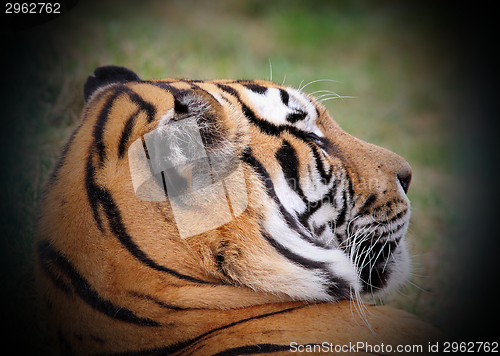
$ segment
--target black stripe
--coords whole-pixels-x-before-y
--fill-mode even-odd
[[[299,172],[298,168],[299,166],[299,160],[297,156],[296,150],[292,147],[288,141],[284,140],[281,147],[276,151],[275,156],[279,163],[282,168],[283,173],[289,187],[295,192],[304,200],[306,199],[305,195],[300,185]]]
[[[288,114],[287,113],[286,120],[291,123],[295,123],[299,121],[303,120],[307,117],[307,113],[305,111],[301,110],[297,110],[293,112]]]
[[[300,305],[302,306],[288,308],[283,310],[263,314],[247,318],[216,328],[191,339],[186,340],[182,342],[178,342],[172,345],[156,348],[134,351],[128,351],[124,352],[100,354],[99,356],[138,356],[155,355],[160,356],[172,354],[182,349],[193,346],[203,339],[210,336],[215,333],[249,321],[256,320],[290,312],[308,306],[306,305]]]
[[[182,274],[176,271],[158,264],[148,257],[146,253],[139,248],[139,246],[134,243],[132,238],[128,233],[122,220],[121,214],[110,193],[107,189],[100,187],[95,181],[95,169],[92,163],[92,153],[87,157],[86,178],[85,176],[87,194],[90,205],[93,211],[95,221],[99,229],[104,233],[104,229],[98,207],[102,207],[108,220],[110,229],[124,247],[137,259],[149,267],[159,271],[166,272],[178,278],[192,282],[199,283],[212,283]]]
[[[39,258],[39,263],[43,272],[46,274],[56,287],[68,296],[73,293],[72,286],[62,277],[66,275],[66,273],[63,267],[65,266],[65,260],[62,255],[57,253],[50,245],[47,241],[40,241],[37,246],[37,254]]]
[[[263,181],[266,188],[267,193],[277,205],[288,227],[297,232],[300,237],[306,241],[320,247],[324,247],[322,245],[317,243],[317,241],[313,240],[311,235],[306,233],[306,228],[300,224],[298,220],[290,214],[281,202],[275,191],[273,182],[269,174],[262,164],[252,155],[250,147],[242,152],[242,161],[250,165],[260,177],[261,181]]]
[[[386,221],[389,223],[393,222],[400,219],[403,216],[407,214],[408,209],[404,209],[404,210],[400,212],[390,219]]]
[[[316,236],[320,236],[326,229],[327,224],[325,223],[319,226],[320,227],[315,227],[314,229],[314,233]]]
[[[42,241],[38,243],[37,250],[44,271],[47,271],[47,266],[52,265],[57,266],[58,270],[68,278],[75,293],[90,306],[95,309],[112,318],[143,326],[160,326],[160,324],[153,320],[148,318],[142,318],[137,316],[131,311],[123,307],[118,307],[108,300],[103,299],[93,288],[90,284],[75,268],[67,258],[53,248],[48,241]],[[57,287],[61,288],[60,281],[54,280],[53,272],[47,274],[54,282]],[[63,290],[64,293],[68,292]]]
[[[90,205],[93,212],[94,218],[98,227],[101,232],[104,232],[101,219],[99,213],[99,208],[98,206],[100,202],[102,191],[100,187],[95,183],[95,170],[94,166],[92,162],[92,154],[91,152],[87,158],[85,178],[85,182],[88,200]]]
[[[174,167],[163,170],[161,173],[161,176],[165,190],[169,197],[172,198],[177,197],[187,192],[190,186],[190,182],[186,178],[179,174],[179,170],[177,167]],[[204,163],[203,160],[199,160],[202,162]]]
[[[117,97],[123,93],[127,93],[134,102],[141,106],[138,110],[145,110],[148,114],[148,121],[153,119],[157,109],[148,103],[144,102],[140,96],[133,92],[128,88],[124,86],[116,86],[115,91],[107,100],[99,116],[94,128],[94,141],[89,150],[87,161],[85,181],[88,199],[93,212],[96,223],[101,232],[105,232],[99,213],[99,207],[102,207],[109,222],[109,226],[112,232],[118,239],[123,246],[135,257],[144,264],[153,269],[171,274],[178,278],[192,282],[199,283],[212,283],[182,274],[166,267],[159,265],[148,257],[133,241],[132,237],[128,234],[122,221],[120,212],[108,190],[99,186],[95,181],[95,168],[93,162],[93,158],[96,153],[99,157],[99,164],[104,163],[105,153],[105,148],[102,140],[104,128],[108,118],[109,112]],[[158,85],[163,88],[171,88],[167,85]]]
[[[285,106],[288,106],[289,102],[289,95],[287,91],[283,89],[279,89],[280,93],[280,96],[281,100]]]
[[[167,91],[173,95],[175,96],[180,90],[173,86],[168,83],[164,82],[147,82],[150,84],[158,87]],[[185,82],[183,81],[177,81],[180,82]]]
[[[182,103],[179,99],[178,96],[175,96],[174,99],[174,111],[179,115],[186,114],[189,112],[189,108],[187,104]]]
[[[139,113],[139,109],[133,113],[131,115],[127,120],[125,124],[124,128],[120,137],[118,149],[118,156],[121,160],[122,159],[125,153],[125,148],[132,131],[135,121],[136,118]]]
[[[315,162],[317,169],[320,174],[322,181],[323,185],[328,185],[331,179],[332,179],[333,171],[333,166],[329,166],[331,167],[327,173],[326,171],[323,163],[322,156],[315,145],[310,145],[311,149],[312,149],[314,158],[315,158]]]
[[[378,197],[374,194],[370,194],[362,206],[359,210],[360,214],[368,214],[369,216],[370,212],[368,210],[375,202],[377,198]]]
[[[267,134],[274,136],[279,136],[283,131],[285,127],[275,125],[265,120],[256,117],[255,113],[247,106],[241,102],[242,107],[242,111],[248,120],[253,124],[259,127],[261,131]]]
[[[286,180],[290,188],[298,194],[306,205],[306,210],[301,214],[298,217],[299,222],[304,226],[309,226],[308,220],[315,212],[325,204],[329,204],[336,207],[335,198],[338,184],[334,184],[326,195],[319,200],[311,202],[306,197],[300,186],[298,166],[299,164],[297,154],[295,150],[288,141],[284,140],[284,143],[276,153],[276,157],[282,168]],[[327,175],[325,171],[320,157],[316,157],[316,164],[319,165],[318,170],[322,177],[322,183],[327,185],[332,177],[333,172],[332,167]],[[324,248],[329,247],[316,240],[311,240],[315,245]],[[324,225],[323,228],[313,233],[317,236],[324,231],[325,227]],[[316,149],[313,151],[317,153]],[[345,210],[343,214],[345,217]]]
[[[125,148],[128,142],[130,136],[132,132],[133,125],[135,124],[135,120],[137,116],[140,112],[145,112],[147,116],[146,118],[148,123],[151,123],[154,119],[156,115],[156,107],[152,104],[143,100],[141,96],[136,93],[132,91],[129,91],[128,94],[132,102],[139,106],[139,107],[128,119],[122,132],[119,143],[119,158],[123,158],[125,152]]]
[[[227,85],[221,84],[217,84],[218,87],[236,98],[239,102],[242,108],[242,111],[248,120],[253,124],[259,127],[263,132],[273,136],[279,136],[282,132],[286,131],[310,145],[311,141],[310,132],[302,131],[294,126],[286,125],[276,125],[265,120],[258,118],[254,112],[244,103],[239,94],[235,89]],[[307,113],[302,111],[290,114],[289,113],[291,122],[295,122],[306,117]],[[318,138],[320,146],[333,146],[326,138]],[[280,88],[280,95],[283,102],[288,102],[287,92]]]
[[[311,202],[307,201],[307,208],[303,213],[299,214],[298,218],[302,225],[307,226],[309,225],[308,221],[310,217],[322,207],[324,200],[325,199],[322,199],[317,201]],[[320,246],[324,247],[323,245]]]
[[[312,142],[313,142],[318,146],[325,151],[330,153],[335,156],[336,148],[333,144],[328,138],[319,136],[313,132],[309,132],[308,135],[308,139]]]
[[[229,356],[248,355],[277,352],[288,351],[291,349],[291,345],[267,344],[255,344],[253,345],[249,345],[231,348],[225,350],[213,355],[214,356]]]
[[[322,204],[325,203],[330,203],[330,205],[337,209],[338,207],[336,200],[336,196],[337,194],[340,181],[339,179],[335,179],[333,182],[332,186],[328,192],[322,199]]]
[[[330,296],[336,299],[343,299],[347,300],[351,298],[350,291],[350,287],[349,283],[344,280],[340,278],[334,277],[331,275],[329,275],[330,283],[328,287],[328,291],[327,291]]]
[[[243,86],[258,94],[262,94],[261,95],[266,94],[268,88],[257,84],[249,83],[251,84],[243,84]]]
[[[345,188],[342,192],[342,197],[343,205],[340,212],[334,222],[335,227],[341,227],[345,223],[348,206],[348,199],[353,196],[352,182],[349,175],[346,170],[346,175],[345,179],[348,183],[348,188],[346,192]],[[345,239],[347,231],[338,232],[338,230],[335,234],[337,240],[340,245],[344,242],[344,237]],[[344,249],[348,246],[344,246],[342,248]]]
[[[267,194],[276,202],[280,201],[279,200],[275,193],[274,186],[271,179],[270,175],[264,167],[253,155],[250,147],[247,147],[242,153],[242,158],[241,156],[242,161],[248,164],[255,170],[259,177],[262,182],[263,180],[266,190]]]
[[[344,204],[342,208],[335,221],[335,225],[338,227],[340,227],[345,221],[347,210],[347,199],[345,189],[343,192],[343,200]]]
[[[139,106],[139,111],[141,111],[146,112],[147,116],[147,119],[148,123],[152,123],[155,118],[157,110],[156,109],[155,105],[144,100],[140,95],[133,91],[129,89],[128,94],[131,101]]]
[[[292,134],[298,138],[310,144],[309,133],[298,129],[296,127],[287,125],[276,125],[269,122],[265,120],[259,119],[256,115],[242,100],[240,96],[237,91],[233,88],[229,86],[221,84],[217,84],[218,87],[223,90],[229,94],[234,96],[240,103],[242,107],[242,111],[249,121],[253,124],[257,126],[264,132],[270,135],[279,136],[281,132],[286,131]]]
[[[99,164],[101,167],[104,163],[105,157],[105,145],[103,140],[104,128],[107,123],[111,109],[113,108],[116,100],[123,94],[127,94],[132,102],[139,106],[138,111],[143,111],[147,113],[147,122],[152,122],[156,114],[156,109],[154,105],[145,101],[136,93],[129,88],[123,85],[117,85],[113,87],[113,93],[109,96],[101,109],[94,127],[93,136],[94,140],[92,149],[96,149],[99,159]],[[130,135],[130,130],[127,134],[125,129],[122,133],[122,138],[120,141],[120,145],[123,141],[123,151]],[[125,128],[127,128],[127,124]],[[122,153],[121,157],[123,157]]]
[[[103,139],[104,129],[108,119],[110,111],[114,105],[115,100],[122,94],[130,90],[126,87],[122,85],[118,85],[113,88],[114,92],[109,96],[101,109],[94,127],[93,134],[93,143],[90,149],[95,150],[99,158],[99,164],[101,168],[104,163],[105,157],[105,147]]]
[[[291,261],[307,269],[321,269],[329,281],[328,288],[328,293],[335,298],[349,298],[349,283],[338,277],[332,275],[326,263],[308,259],[289,250],[280,244],[262,228],[261,234],[278,252]],[[248,164],[255,169],[260,178],[264,182],[268,194],[276,203],[279,207],[288,226],[293,230],[299,233],[300,237],[318,247],[326,248],[327,247],[303,233],[296,219],[291,216],[282,205],[274,190],[274,186],[268,173],[262,165],[252,154],[249,147],[242,153],[242,161]],[[343,215],[342,219],[345,219],[345,212],[343,209]],[[346,194],[344,190],[344,199]]]
[[[340,247],[341,246],[343,247],[341,247],[345,252],[348,246],[342,246],[343,241],[344,242],[345,233],[341,233],[337,232],[335,233],[335,237]]]
[[[335,196],[337,192],[338,184],[337,180],[330,189],[328,193],[319,200],[312,202],[308,201],[307,209],[303,213],[299,215],[298,220],[305,226],[307,226],[309,218],[320,208],[325,204],[328,204],[332,206],[337,209],[338,208],[336,203]],[[331,221],[328,223],[333,225],[335,224]]]
[[[239,100],[241,104],[241,99],[238,92],[232,87],[230,86],[218,83],[216,85],[222,90],[238,99]]]
[[[279,243],[274,239],[265,231],[261,228],[261,235],[282,255],[292,262],[304,268],[309,269],[321,270],[326,278],[328,279],[328,284],[325,286],[329,295],[337,299],[338,298],[348,299],[349,297],[350,286],[348,282],[339,277],[335,276],[329,271],[327,263],[308,259],[291,251]]]
[[[261,228],[261,234],[268,242],[272,246],[282,255],[288,259],[292,262],[304,268],[309,269],[314,269],[327,270],[327,267],[325,263],[308,259],[293,252],[288,249],[279,243],[265,231]]]
[[[214,334],[222,330],[224,330],[240,324],[255,320],[263,319],[277,315],[283,314],[297,310],[309,306],[304,304],[296,307],[293,307],[273,312],[271,312],[251,317],[240,320],[226,325],[215,329],[205,333],[193,339],[187,346],[189,346],[188,349],[196,346],[196,344],[202,341],[202,339],[210,339],[210,337],[215,336]]]
[[[333,174],[333,166],[331,166],[327,172],[325,168],[319,152],[316,146],[311,143],[310,133],[299,130],[293,126],[283,125],[278,126],[264,120],[257,118],[255,113],[249,107],[245,105],[235,89],[226,85],[218,84],[219,88],[232,95],[240,102],[244,114],[251,123],[257,126],[265,133],[275,136],[279,136],[283,131],[287,131],[305,142],[312,148],[316,166],[325,186],[332,178]],[[280,210],[284,215],[288,225],[295,230],[292,226],[298,226],[296,221],[284,208],[280,202],[274,190],[274,187],[269,175],[262,165],[252,156],[250,148],[242,153],[242,160],[254,168],[261,177],[261,179],[265,184],[267,193],[273,200],[279,204]],[[347,209],[347,204],[346,195],[344,191],[344,206],[339,215],[338,222],[342,223],[335,226],[339,226],[344,222]],[[338,153],[334,146],[327,140],[323,140],[322,144],[328,147],[330,153],[334,154]],[[346,177],[349,184],[348,188],[351,196],[353,195],[353,189],[351,181],[346,172]],[[309,212],[309,216],[317,210],[320,205],[316,203],[316,208],[312,207]],[[318,246],[322,246],[310,238],[306,237],[306,240],[313,243]],[[299,228],[299,233],[301,237],[305,237],[302,231]]]
[[[150,160],[151,160],[149,153],[149,150],[148,149],[143,135],[142,134],[141,139],[142,145],[147,159]]]
[[[352,198],[354,197],[354,193],[353,184],[352,180],[349,174],[346,169],[346,179],[348,183],[348,187],[349,197]]]
[[[206,284],[212,284],[212,282],[201,280],[194,277],[182,274],[176,271],[158,264],[147,256],[145,252],[141,250],[128,233],[122,221],[120,211],[114,202],[110,193],[105,189],[101,187],[101,195],[99,203],[101,204],[106,214],[109,224],[110,229],[124,247],[136,258],[141,262],[151,268],[162,272],[166,272],[178,278],[192,282]]]
[[[283,125],[278,126],[264,120],[257,118],[256,114],[248,107],[244,104],[236,90],[229,86],[219,84],[219,88],[236,97],[242,106],[242,111],[250,122],[258,127],[265,133],[275,136],[279,136],[283,131],[287,131],[308,144],[312,148],[315,159],[316,166],[324,184],[327,185],[332,178],[333,174],[333,166],[330,166],[328,173],[325,168],[319,152],[316,146],[311,143],[310,133],[299,130],[293,126]],[[276,201],[277,197],[274,191],[269,175],[262,175],[263,172],[256,167],[257,160],[252,158],[244,153],[243,160],[248,159],[247,163],[253,166],[261,176],[266,184],[266,188],[269,195]],[[321,144],[323,148],[327,149],[329,153],[339,157],[344,161],[343,157],[338,149],[336,149],[330,141],[322,138],[317,138],[321,140]],[[345,204],[339,216],[338,223],[336,226],[340,226],[345,220],[347,205],[347,198],[344,193],[344,200]],[[348,190],[351,198],[354,194],[352,182],[346,171],[346,178],[348,182]],[[283,213],[283,207],[281,210]]]
[[[242,152],[242,161],[253,167],[256,172],[264,183],[268,196],[270,196],[277,205],[279,210],[282,215],[287,226],[298,234],[300,238],[317,247],[324,248],[330,248],[329,246],[325,246],[321,241],[314,239],[309,229],[307,229],[303,223],[306,219],[321,207],[325,199],[330,199],[327,196],[323,197],[321,201],[315,202],[310,202],[302,193],[303,200],[307,207],[306,212],[297,218],[296,218],[284,207],[276,193],[274,187],[272,180],[269,174],[262,164],[252,155],[250,147]]]
[[[311,145],[310,133],[299,129],[294,126],[286,125],[276,125],[272,123],[262,119],[258,118],[254,112],[240,100],[242,106],[242,110],[249,122],[257,126],[263,132],[270,135],[275,136],[279,136],[283,132],[287,132],[293,135],[297,138],[301,140],[310,145]]]
[[[128,293],[134,297],[135,297],[146,300],[151,301],[163,308],[167,309],[178,310],[186,310],[186,308],[184,308],[172,305],[164,302],[157,299],[152,296],[132,291]]]

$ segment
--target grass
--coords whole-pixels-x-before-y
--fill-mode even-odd
[[[368,5],[362,2],[340,2],[335,6],[319,1],[236,1],[204,2],[188,1],[143,1],[139,5],[129,0],[87,4],[81,2],[69,13],[43,26],[13,36],[11,64],[21,76],[7,75],[14,84],[6,96],[11,102],[6,132],[2,133],[3,150],[10,153],[2,156],[5,173],[2,178],[4,189],[2,201],[3,252],[2,269],[6,274],[6,298],[12,306],[13,333],[31,331],[43,335],[41,320],[36,316],[38,307],[33,286],[32,239],[40,191],[67,137],[77,124],[83,103],[82,84],[95,67],[107,64],[121,65],[133,69],[143,78],[180,77],[200,79],[213,78],[251,78],[272,79],[295,87],[319,79],[338,80],[318,82],[306,87],[306,93],[325,89],[356,98],[337,99],[326,102],[329,111],[346,131],[366,141],[388,148],[405,157],[413,167],[414,177],[409,194],[412,204],[412,220],[408,238],[415,256],[413,281],[401,291],[384,298],[383,302],[404,309],[441,328],[447,327],[440,313],[449,293],[447,272],[453,269],[453,251],[450,240],[458,219],[453,193],[464,184],[457,176],[453,146],[456,134],[450,129],[452,102],[449,92],[454,71],[447,53],[446,38],[430,24],[424,27],[411,11],[381,1]]]

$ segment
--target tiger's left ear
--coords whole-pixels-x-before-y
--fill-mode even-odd
[[[94,74],[89,76],[86,81],[84,85],[84,102],[87,103],[91,97],[98,89],[110,84],[119,83],[125,83],[133,81],[141,81],[138,75],[132,71],[126,68],[117,66],[109,65],[111,66],[107,66],[99,67],[94,70]]]

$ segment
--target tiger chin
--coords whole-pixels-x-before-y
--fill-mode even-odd
[[[84,85],[85,104],[80,124],[69,138],[44,189],[36,233],[36,271],[40,295],[53,334],[62,354],[139,355],[187,355],[286,353],[295,345],[319,345],[326,341],[341,344],[360,341],[388,344],[426,342],[439,338],[440,332],[406,313],[383,306],[362,305],[364,323],[357,322],[350,302],[366,294],[373,295],[402,284],[409,273],[409,257],[404,237],[410,219],[410,204],[406,195],[411,179],[411,168],[403,158],[383,148],[363,142],[341,130],[322,104],[299,90],[260,80],[143,80],[127,68],[109,66],[97,68]]]

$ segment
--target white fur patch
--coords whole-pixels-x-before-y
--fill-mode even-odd
[[[265,94],[259,94],[247,88],[246,92],[253,109],[260,117],[276,125],[292,125],[300,129],[314,133],[321,137],[324,135],[315,125],[316,116],[316,109],[312,102],[300,92],[290,88],[285,89],[289,95],[288,105],[285,105],[281,99],[280,90],[277,88],[268,88]],[[308,115],[304,119],[292,124],[287,121],[287,116],[300,111],[304,112]]]

